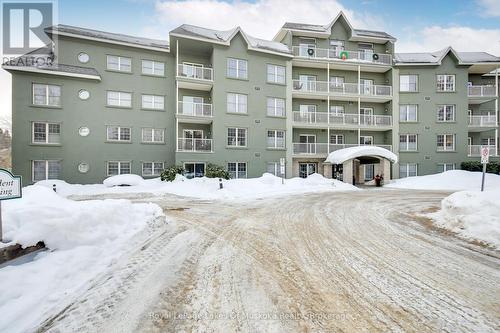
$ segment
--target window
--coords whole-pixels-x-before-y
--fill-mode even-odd
[[[417,92],[418,90],[418,76],[416,75],[400,75],[400,91],[403,92]]]
[[[399,177],[401,178],[412,177],[417,176],[417,164],[415,163],[404,163],[399,165]]]
[[[340,105],[331,105],[330,108],[330,113],[333,115],[343,115],[344,113],[344,106]]]
[[[267,165],[267,173],[273,174],[273,175],[277,176],[281,176],[280,167],[280,163],[278,162],[268,162]]]
[[[142,128],[142,142],[147,143],[164,143],[164,129],[152,128]]]
[[[238,59],[232,58],[228,58],[227,61],[227,76],[231,78],[246,79],[248,78],[248,74],[247,69],[248,64],[247,60]]]
[[[107,141],[131,141],[131,128],[129,127],[111,126],[107,126]]]
[[[164,163],[162,162],[143,162],[142,165],[142,175],[145,176],[159,176],[163,170],[164,168]]]
[[[61,161],[55,160],[32,160],[32,178],[33,182],[44,180],[53,179],[57,179],[60,177],[61,169]]]
[[[337,57],[341,50],[342,51],[343,51],[345,46],[345,42],[343,40],[339,40],[331,39],[330,42],[330,49],[335,52],[334,53]]]
[[[316,40],[313,38],[300,38],[299,41],[299,56],[304,57],[308,57],[310,56],[308,52],[309,49],[313,49],[313,51],[315,50],[316,46]]]
[[[481,145],[484,146],[495,146],[495,139],[494,137],[490,137],[488,138],[481,138]]]
[[[58,144],[61,142],[60,137],[60,124],[54,123],[32,122],[32,143],[49,144]]]
[[[185,168],[184,176],[189,179],[196,177],[203,177],[205,174],[205,164],[203,163],[184,163],[184,170]]]
[[[57,106],[61,106],[61,87],[57,85],[37,84],[33,84],[32,88],[33,88],[33,105]]]
[[[417,122],[418,120],[418,105],[404,104],[406,105],[400,105],[400,122]]]
[[[268,116],[279,117],[285,117],[285,100],[281,98],[268,97],[267,100],[267,114]]]
[[[268,64],[267,67],[267,82],[274,83],[284,84],[285,82],[285,67],[283,66]]]
[[[142,74],[160,76],[164,76],[165,63],[161,62],[153,61],[149,60],[142,60]]]
[[[109,106],[126,107],[131,107],[132,99],[132,94],[130,93],[114,91],[108,91],[107,94],[107,105]]]
[[[130,174],[131,170],[131,162],[125,161],[108,161],[107,164],[107,175],[110,176],[118,175],[123,174]]]
[[[437,87],[437,91],[440,92],[451,92],[455,91],[455,75],[446,75],[440,74],[436,76]]]
[[[227,96],[227,112],[230,113],[241,113],[246,114],[247,112],[247,95],[241,94],[232,93],[228,93]]]
[[[268,130],[267,133],[267,148],[285,148],[285,131],[281,130]]]
[[[400,145],[400,151],[416,151],[417,149],[417,135],[415,134],[402,134],[404,135],[400,135],[400,142],[399,147]]]
[[[108,55],[107,58],[107,69],[110,70],[120,71],[127,72],[131,72],[131,58],[124,57],[118,56]]]
[[[163,110],[164,110],[164,96],[154,95],[142,95],[142,108],[146,109]]]
[[[363,145],[372,145],[373,143],[373,136],[360,136],[360,144]]]
[[[247,143],[246,144],[247,130],[243,128],[228,128],[228,132],[227,143],[228,146],[239,147],[246,147]]]
[[[344,143],[344,135],[340,134],[331,134],[330,137],[330,144],[339,145],[345,144]]]
[[[227,166],[227,168],[231,178],[234,179],[247,178],[247,163],[245,162],[229,162]]]
[[[437,117],[437,121],[440,122],[454,122],[455,120],[455,105],[440,105],[438,106]]]
[[[453,170],[455,170],[455,164],[453,163],[438,163],[438,171],[439,173],[448,171]]]
[[[453,134],[439,134],[441,135],[437,135],[437,150],[440,151],[454,151],[455,149],[455,135]]]

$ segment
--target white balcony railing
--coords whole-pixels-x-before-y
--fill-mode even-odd
[[[323,60],[332,60],[349,62],[353,62],[373,64],[392,65],[392,57],[390,54],[380,53],[376,53],[369,50],[361,51],[339,50],[328,49],[304,46],[293,46],[293,54],[295,57],[312,59]]]
[[[294,92],[305,92],[315,94],[351,95],[390,97],[392,96],[392,87],[384,85],[359,85],[356,83],[331,83],[324,81],[309,81],[293,80],[293,84],[292,87]]]
[[[480,85],[474,86],[474,85],[468,87],[468,96],[471,97],[495,97],[496,95],[496,87],[491,85]]]
[[[350,125],[364,127],[377,127],[392,126],[392,116],[384,115],[369,115],[347,114],[338,113],[318,112],[313,112],[293,111],[294,122],[298,123],[314,125],[314,124],[321,125]]]
[[[293,155],[325,155],[329,153],[340,149],[361,146],[358,144],[338,144],[316,143],[293,143]],[[392,145],[375,144],[375,146],[384,148],[392,151]]]
[[[177,150],[183,152],[212,152],[212,139],[204,139],[182,138],[178,138],[178,145]]]
[[[211,81],[213,80],[213,69],[208,67],[191,65],[189,64],[180,64],[179,63],[178,68],[177,76],[182,77],[200,80],[204,80]]]
[[[206,117],[205,118],[213,116],[212,111],[212,104],[202,103],[187,102],[179,101],[178,106],[177,114],[185,116],[202,117]]]
[[[496,127],[497,125],[497,119],[496,115],[476,115],[478,116],[471,115],[473,116],[469,116],[468,123],[469,127]]]
[[[468,156],[473,157],[477,157],[481,156],[481,149],[484,147],[488,147],[490,156],[497,156],[496,147],[495,145],[469,145],[468,148]]]

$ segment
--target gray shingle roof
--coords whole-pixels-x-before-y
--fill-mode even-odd
[[[214,41],[227,43],[239,30],[248,41],[251,47],[258,49],[282,53],[289,55],[291,52],[287,45],[275,41],[271,41],[253,37],[243,32],[239,27],[229,30],[223,30],[225,31],[211,29],[185,24],[184,24],[171,31],[171,33],[188,37],[195,37],[208,39]]]
[[[413,53],[394,53],[394,62],[397,64],[426,63],[431,64],[438,64],[441,59],[445,54],[451,50],[455,51],[450,47],[435,52]],[[500,62],[500,57],[497,57],[486,52],[455,52],[461,63],[465,64],[469,64],[491,62]]]
[[[486,52],[458,52],[458,54],[463,63],[467,63],[488,62],[500,62],[500,57],[495,56]]]
[[[96,38],[100,39],[137,45],[141,46],[158,48],[168,50],[169,48],[169,44],[167,40],[162,40],[152,39],[121,34],[113,33],[90,29],[66,25],[59,24],[59,25],[50,27],[46,29],[49,32],[53,31],[55,32],[70,33],[78,36]]]
[[[306,24],[300,23],[286,22],[282,28],[287,29],[307,31],[317,32],[328,33],[329,25],[320,25]],[[360,36],[377,38],[392,39],[396,39],[389,34],[385,32],[371,30],[359,29],[353,29],[353,36]]]

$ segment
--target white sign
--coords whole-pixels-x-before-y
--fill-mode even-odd
[[[281,175],[284,175],[285,173],[285,158],[280,158],[280,171]]]
[[[481,150],[481,163],[484,164],[490,163],[489,162],[489,147],[482,147]]]
[[[3,169],[0,169],[0,200],[3,200],[19,198],[22,196],[21,187],[22,189],[22,182],[20,176],[15,176],[7,170]]]

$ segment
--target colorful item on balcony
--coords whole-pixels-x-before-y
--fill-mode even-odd
[[[348,52],[346,51],[341,51],[339,55],[342,60],[344,60],[348,59]]]

